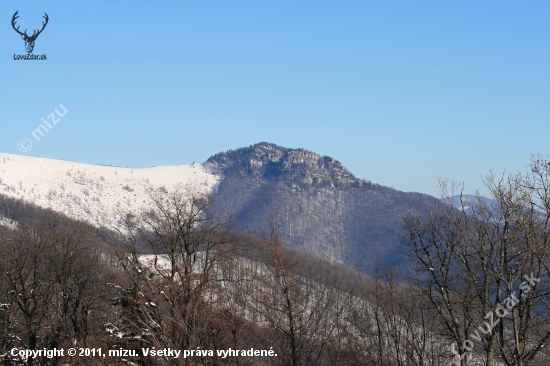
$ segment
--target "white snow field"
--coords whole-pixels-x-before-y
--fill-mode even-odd
[[[76,219],[85,220],[96,226],[109,226],[118,219],[118,213],[139,212],[148,201],[152,192],[169,190],[190,185],[201,192],[208,193],[215,189],[220,180],[220,176],[209,173],[202,163],[177,166],[161,166],[149,168],[136,169],[78,163],[60,160],[0,153],[0,193],[11,197],[20,198],[44,208],[50,208]]]

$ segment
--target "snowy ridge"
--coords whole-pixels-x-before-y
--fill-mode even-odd
[[[116,221],[118,213],[137,212],[142,209],[153,192],[170,190],[180,186],[191,185],[200,192],[209,193],[216,189],[220,176],[209,172],[202,163],[177,166],[163,166],[140,169],[136,169],[78,163],[60,160],[0,153],[0,194],[22,199],[42,207],[65,213],[72,218],[85,220],[97,226],[105,226]]]
[[[11,229],[16,230],[17,228],[17,222],[9,218],[8,218],[1,216],[0,217],[0,225],[8,227]]]

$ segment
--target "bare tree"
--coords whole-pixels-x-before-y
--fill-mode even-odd
[[[257,338],[265,349],[273,348],[277,350],[279,362],[284,365],[314,365],[329,363],[328,349],[332,347],[333,356],[339,349],[337,336],[338,318],[343,302],[338,299],[340,294],[337,288],[338,284],[329,282],[330,273],[324,271],[319,262],[307,270],[307,277],[302,272],[302,264],[290,255],[289,251],[284,248],[279,238],[276,226],[276,215],[269,220],[269,234],[258,242],[258,246],[261,262],[252,267],[250,281],[240,288],[242,297],[261,333]]]
[[[453,224],[443,215],[434,214],[425,219],[415,215],[410,215],[404,218],[404,227],[408,235],[403,238],[411,247],[414,254],[413,258],[416,263],[416,275],[413,280],[413,284],[423,291],[423,295],[430,301],[432,310],[438,313],[441,320],[441,326],[446,329],[445,334],[451,342],[457,342],[460,354],[465,353],[464,343],[466,339],[466,334],[472,325],[471,313],[476,305],[473,301],[473,291],[469,282],[465,280],[457,256],[460,251],[460,236]],[[467,365],[467,358],[461,358],[461,365]]]
[[[2,238],[2,246],[3,258],[2,262],[3,278],[2,284],[7,292],[6,300],[10,310],[8,321],[5,325],[16,337],[7,337],[12,340],[9,346],[31,350],[59,348],[86,344],[90,336],[96,335],[102,331],[101,313],[103,293],[103,286],[100,279],[103,265],[93,247],[93,228],[86,223],[64,220],[52,215],[40,221],[32,222],[19,222],[17,229]],[[45,363],[46,357],[37,359],[27,358],[26,364]],[[59,362],[59,357],[46,361],[53,366]]]
[[[485,183],[492,195],[493,202],[478,196],[474,200],[458,194],[460,203],[457,208],[455,202],[459,185],[445,181],[440,182],[447,205],[439,204],[437,210],[427,217],[411,215],[404,218],[404,226],[407,233],[404,239],[411,247],[418,274],[416,283],[433,305],[446,329],[446,335],[456,344],[456,348],[461,355],[461,364],[466,365],[470,359],[477,364],[481,358],[485,365],[494,365],[497,357],[508,365],[531,365],[547,361],[542,351],[548,343],[550,334],[547,328],[548,320],[548,273],[546,269],[549,261],[548,220],[549,216],[544,204],[550,201],[547,188],[548,162],[540,158],[534,160],[526,174],[517,174],[499,178],[492,174],[485,178]]]
[[[210,337],[211,333],[209,329],[205,329],[216,306],[215,290],[218,283],[221,263],[232,249],[235,237],[231,234],[232,224],[229,218],[213,210],[213,199],[191,188],[156,194],[151,197],[151,207],[138,215],[129,215],[125,217],[124,226],[120,231],[127,239],[125,249],[118,249],[118,259],[128,278],[129,286],[117,301],[125,308],[123,321],[133,334],[157,347],[187,350],[200,348],[207,344],[205,337]]]

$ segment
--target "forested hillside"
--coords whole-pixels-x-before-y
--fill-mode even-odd
[[[384,263],[405,265],[406,259],[400,246],[401,218],[404,214],[416,212],[425,213],[432,209],[433,197],[418,193],[407,193],[359,179],[350,172],[337,160],[300,149],[291,149],[267,143],[260,143],[252,146],[214,155],[207,160],[206,166],[216,174],[222,174],[223,178],[213,196],[219,206],[234,214],[240,229],[254,230],[265,226],[266,219],[272,212],[278,212],[280,219],[279,228],[283,242],[290,247],[316,254],[328,260],[342,262],[352,266],[357,266],[368,273],[374,269],[377,257]]]

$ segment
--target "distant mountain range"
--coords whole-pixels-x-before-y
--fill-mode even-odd
[[[480,197],[474,195],[466,194],[461,195],[457,195],[450,197],[450,202],[453,206],[468,213],[472,213],[472,207],[480,203],[486,204],[488,207],[492,208],[497,209],[498,205],[498,201],[490,198]],[[448,200],[443,199],[444,202],[449,202]]]
[[[398,264],[405,264],[405,249],[400,243],[401,215],[412,212],[426,212],[432,208],[433,197],[419,193],[406,193],[357,178],[337,160],[301,149],[291,149],[263,142],[254,145],[213,155],[204,163],[172,167],[159,167],[144,169],[121,168],[7,154],[0,154],[0,194],[23,199],[43,207],[62,212],[74,218],[85,219],[98,226],[114,223],[119,212],[137,211],[144,206],[149,192],[167,190],[179,184],[191,183],[214,196],[217,206],[232,214],[240,230],[260,230],[265,227],[269,216],[278,211],[278,226],[285,245],[321,256],[326,259],[355,266],[366,272],[373,271],[377,261]]]

